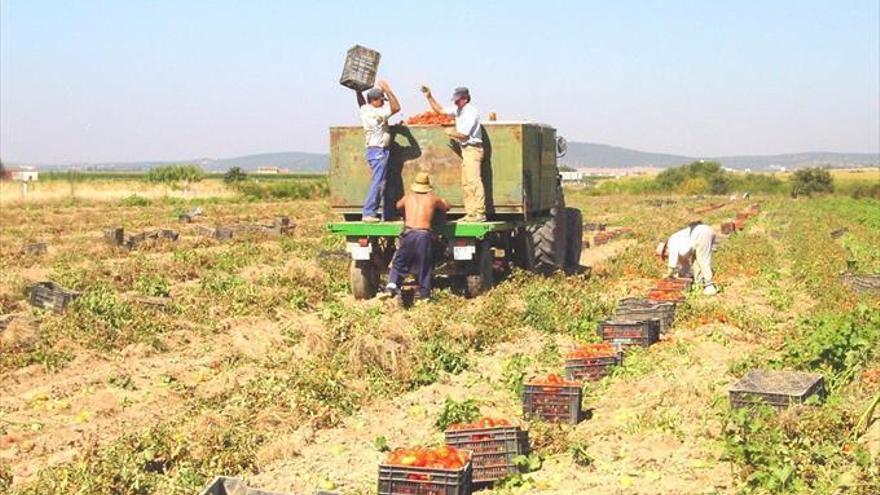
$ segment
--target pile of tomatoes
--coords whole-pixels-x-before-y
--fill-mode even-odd
[[[452,125],[454,122],[454,118],[448,115],[439,114],[429,111],[411,117],[405,121],[407,125],[437,125],[441,126],[446,125]]]
[[[557,386],[574,386],[581,387],[581,383],[572,381],[568,381],[564,379],[557,374],[550,373],[546,378],[536,378],[528,382],[529,385],[548,386],[546,385]]]
[[[463,468],[469,460],[469,454],[452,446],[445,445],[437,448],[417,447],[396,449],[390,453],[385,464],[412,467],[435,468],[453,470],[458,470]]]
[[[454,423],[448,426],[448,430],[460,430],[481,429],[505,426],[511,426],[510,421],[502,418],[497,418],[483,417],[478,420],[470,423]]]
[[[615,356],[616,352],[612,344],[605,342],[604,343],[588,344],[577,348],[568,354],[568,359],[580,359],[604,357],[611,357]]]

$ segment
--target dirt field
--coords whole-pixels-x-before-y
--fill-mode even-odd
[[[880,202],[833,196],[794,200],[782,196],[752,197],[762,208],[737,235],[721,237],[714,264],[721,294],[711,299],[693,292],[679,308],[673,329],[648,350],[631,352],[611,377],[586,385],[584,403],[593,416],[574,427],[524,421],[516,388],[524,378],[562,372],[565,354],[578,342],[597,341],[596,326],[623,296],[644,296],[664,269],[652,255],[656,242],[680,227],[693,209],[724,201],[723,206],[703,214],[705,222],[717,226],[750,205],[725,199],[569,193],[568,204],[582,208],[584,220],[632,230],[607,244],[586,249],[581,262],[592,266],[592,275],[540,277],[516,272],[484,296],[469,300],[442,290],[431,304],[403,311],[392,302],[354,301],[347,293],[347,260],[341,240],[325,233],[324,224],[333,218],[325,200],[242,202],[230,194],[205,191],[213,200],[155,201],[143,206],[124,206],[117,195],[71,203],[61,197],[24,205],[5,201],[0,214],[0,317],[13,317],[0,333],[0,491],[17,494],[120,493],[194,494],[220,473],[244,478],[255,488],[301,494],[332,487],[347,495],[375,493],[377,465],[386,457],[380,436],[390,448],[443,442],[436,422],[447,401],[473,399],[483,415],[509,418],[528,427],[540,468],[481,492],[559,494],[880,493],[880,425],[870,407],[880,392],[880,301],[876,294],[857,293],[842,281],[841,272],[880,273]],[[782,413],[730,411],[726,389],[750,367],[792,368],[823,373],[829,393],[823,405],[794,407]],[[29,282],[51,280],[83,293],[63,316],[29,307],[23,292]],[[132,234],[161,227],[179,230],[180,239],[148,241],[130,252],[103,243],[103,229],[119,225]],[[239,230],[228,242],[207,237],[200,228],[265,223],[280,215],[290,216],[294,231],[280,237],[255,229]],[[205,214],[189,224],[178,223],[177,215],[199,203]],[[46,241],[46,254],[23,254],[23,245]]]

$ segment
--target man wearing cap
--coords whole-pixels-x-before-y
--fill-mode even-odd
[[[685,276],[689,275],[692,271],[695,283],[702,283],[704,295],[717,295],[717,289],[714,284],[711,263],[711,255],[715,237],[715,233],[711,227],[702,223],[701,219],[692,217],[686,227],[675,233],[664,243],[660,243],[657,247],[657,255],[661,257],[666,256],[668,269],[666,276],[668,278],[676,275]]]
[[[447,134],[461,146],[462,156],[462,187],[464,207],[466,215],[461,221],[470,222],[486,222],[485,194],[481,174],[481,167],[484,154],[483,147],[483,137],[479,113],[478,109],[471,103],[471,97],[467,88],[459,87],[454,90],[452,99],[454,107],[443,108],[432,95],[430,88],[423,85],[421,89],[434,113],[449,115],[455,117],[455,124],[454,128],[447,129]]]
[[[404,210],[404,230],[400,237],[399,247],[394,256],[389,276],[389,281],[382,296],[387,298],[397,294],[403,279],[409,272],[416,276],[419,288],[419,299],[428,300],[431,294],[433,261],[431,250],[433,239],[431,224],[435,211],[449,211],[449,204],[445,199],[434,195],[430,177],[426,172],[419,172],[411,186],[412,194],[407,194],[396,203],[396,207]]]
[[[378,213],[380,198],[383,206],[383,220],[389,220],[394,216],[393,199],[388,194],[385,184],[391,137],[388,127],[388,121],[390,117],[400,111],[400,106],[397,98],[385,80],[379,82],[377,88],[373,88],[368,91],[365,99],[361,91],[356,91],[360,117],[365,133],[366,148],[365,156],[372,173],[371,180],[363,208],[362,221],[367,222],[379,222]],[[384,107],[387,93],[390,108]]]

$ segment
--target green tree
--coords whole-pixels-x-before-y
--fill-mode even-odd
[[[702,179],[708,186],[707,192],[714,194],[725,194],[729,192],[731,187],[732,182],[730,176],[722,167],[719,162],[705,161],[700,160],[685,165],[664,170],[655,178],[655,183],[660,190],[672,191],[680,189],[685,182],[692,179]]]
[[[241,168],[236,166],[228,169],[224,175],[224,179],[223,179],[226,184],[234,184],[246,180],[247,175]]]
[[[833,178],[827,170],[818,167],[806,168],[798,170],[793,174],[791,179],[792,187],[791,193],[792,197],[797,197],[802,195],[809,196],[816,193],[830,192],[834,192]]]
[[[149,172],[147,177],[149,181],[163,183],[172,187],[182,189],[185,197],[188,193],[190,184],[203,180],[205,176],[204,171],[196,165],[190,164],[171,164],[152,168]]]

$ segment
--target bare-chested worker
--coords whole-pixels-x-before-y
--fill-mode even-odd
[[[445,199],[434,195],[430,177],[427,173],[420,172],[411,186],[412,193],[406,195],[397,202],[396,207],[404,210],[405,227],[400,240],[400,245],[393,259],[388,282],[383,297],[392,297],[398,294],[403,279],[409,272],[416,276],[419,287],[419,299],[428,300],[431,294],[433,261],[431,251],[433,239],[431,224],[435,211],[449,211],[450,205]]]

